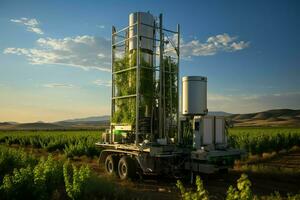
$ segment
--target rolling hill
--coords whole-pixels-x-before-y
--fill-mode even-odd
[[[288,127],[295,126],[300,127],[300,110],[284,109],[279,109],[275,110],[270,110],[261,112],[244,114],[233,114],[222,112],[209,112],[209,115],[225,116],[235,126],[290,126]],[[72,119],[65,120],[51,123],[40,122],[28,123],[4,122],[0,122],[0,130],[71,130],[94,129],[104,129],[109,127],[109,122],[110,116],[106,115],[104,116],[96,116],[84,118]]]
[[[261,112],[245,114],[234,114],[227,117],[236,126],[296,126],[300,127],[300,110],[284,109],[277,109],[275,110],[270,110]]]
[[[103,129],[108,128],[109,122],[110,121],[96,121],[76,122],[67,122],[61,121],[63,122],[47,123],[43,122],[25,123],[11,124],[7,122],[1,123],[0,124],[0,130],[90,130]]]
[[[65,128],[61,126],[53,123],[36,122],[34,123],[24,123],[15,125],[14,128],[20,130],[33,130],[37,129],[42,130],[54,130],[61,129]]]
[[[71,119],[60,121],[56,123],[67,122],[72,122],[70,123],[79,122],[94,122],[109,121],[110,117],[109,115],[106,115],[102,116],[95,116],[83,118]]]

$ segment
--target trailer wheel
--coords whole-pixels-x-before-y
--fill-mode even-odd
[[[116,157],[112,156],[113,155],[109,155],[106,157],[105,164],[105,171],[110,175],[111,175],[115,173],[116,173],[117,161]]]
[[[124,180],[129,178],[133,178],[136,172],[136,166],[134,162],[134,160],[127,156],[123,156],[119,161],[118,166],[118,173],[121,180]]]

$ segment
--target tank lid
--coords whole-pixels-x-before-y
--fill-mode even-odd
[[[143,12],[139,11],[137,12],[133,12],[129,14],[129,16],[134,15],[138,15],[136,14],[147,16],[147,15],[153,18],[154,18],[152,14],[148,11],[149,12]]]
[[[199,76],[184,76],[183,78],[182,76],[182,81],[207,81],[207,77]]]

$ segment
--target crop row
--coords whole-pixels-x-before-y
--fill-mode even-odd
[[[58,151],[63,151],[67,157],[79,156],[84,155],[92,157],[99,155],[100,151],[94,144],[99,140],[100,132],[96,131],[17,131],[15,132],[0,132],[0,143],[4,143],[8,145],[16,144],[22,146],[29,146],[35,148],[42,148],[49,152]]]
[[[58,151],[64,152],[67,157],[71,157],[85,155],[91,157],[99,155],[100,151],[94,144],[100,139],[101,132],[97,131],[17,131],[13,132],[9,131],[2,131],[0,134],[0,143],[9,145],[16,144],[22,146],[29,146],[35,148],[42,148],[49,152]],[[266,152],[270,152],[290,149],[294,146],[300,146],[300,128],[229,128],[228,144],[232,147],[245,150],[252,154],[260,154]]]
[[[63,162],[54,160],[50,154],[47,159],[42,158],[40,159],[30,156],[20,150],[10,149],[0,146],[0,167],[1,171],[0,178],[0,195],[1,199],[125,199],[131,199],[130,195],[124,195],[125,190],[102,178],[97,177],[90,169],[87,165],[78,168],[71,164],[67,161]]]
[[[243,149],[252,154],[259,154],[267,152],[279,151],[284,149],[288,150],[294,146],[300,146],[300,128],[233,128],[229,129],[229,133],[228,142],[232,147],[236,148]]]

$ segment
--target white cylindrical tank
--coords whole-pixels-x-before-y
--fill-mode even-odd
[[[137,34],[137,26],[133,24],[135,24],[138,20],[137,20],[139,16],[139,35],[145,37],[141,37],[140,45],[141,49],[148,50],[152,53],[153,52],[154,40],[148,38],[154,38],[155,33],[155,29],[149,26],[154,26],[155,21],[153,15],[147,12],[134,12],[136,13],[131,13],[129,16],[129,24],[130,28],[129,29],[129,39]],[[137,41],[136,43],[136,38],[133,38],[129,40],[129,51],[136,49]],[[147,25],[142,25],[145,24]]]
[[[207,106],[207,79],[206,77],[198,76],[186,76],[182,78],[182,114],[185,115],[206,115],[208,111]]]

